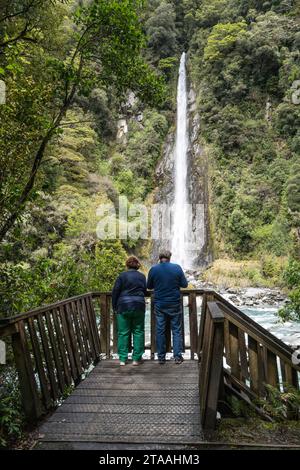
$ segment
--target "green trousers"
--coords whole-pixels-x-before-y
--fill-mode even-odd
[[[133,352],[132,359],[135,361],[140,361],[144,352],[144,336],[145,316],[145,312],[135,311],[131,310],[117,314],[118,342],[118,352],[120,361],[124,361],[125,362],[128,358],[129,349],[131,341],[131,334],[133,337]]]

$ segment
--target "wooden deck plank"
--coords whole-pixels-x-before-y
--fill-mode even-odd
[[[162,398],[166,397],[168,398],[177,397],[182,399],[180,400],[185,400],[187,396],[191,398],[198,398],[198,389],[187,390],[189,389],[179,390],[154,390],[142,389],[138,390],[126,389],[126,395],[131,401],[135,397],[158,397]],[[100,388],[95,389],[95,388],[83,388],[79,389],[75,389],[71,396],[87,396],[108,397],[108,391]],[[124,397],[124,389],[115,389],[109,391],[109,397],[113,399],[113,398],[118,399],[114,397]]]
[[[122,413],[129,414],[140,413],[144,414],[157,413],[192,413],[197,414],[199,410],[199,405],[177,405],[169,406],[167,410],[165,405],[116,405],[118,404],[110,405],[93,404],[73,403],[67,404],[66,402],[61,409],[65,412],[84,412],[107,413]]]
[[[162,397],[145,396],[141,395],[133,398],[132,396],[127,397],[118,396],[108,397],[110,396],[102,397],[87,395],[76,395],[72,394],[72,395],[67,401],[68,404],[110,404],[114,405],[116,402],[120,405],[134,405],[132,406],[141,405],[162,405],[167,407],[170,405],[180,405],[187,400],[182,397],[170,397],[166,396]],[[198,396],[194,397],[188,397],[189,404],[198,405]]]
[[[91,383],[88,385],[84,383],[77,388],[84,388],[104,390],[165,390],[174,390],[174,384],[160,383],[151,382],[135,383],[120,383],[116,382],[95,383]],[[176,390],[194,390],[198,389],[198,386],[193,384],[186,384],[177,383],[176,386]]]
[[[134,423],[134,425],[130,425],[127,423],[85,423],[65,423],[49,422],[44,427],[44,431],[50,434],[54,434],[89,435],[94,435],[99,436],[103,435],[122,436],[128,435],[133,436],[145,435],[152,436],[162,435],[177,436],[191,436],[200,434],[200,424],[186,423],[172,424],[166,423],[162,424],[158,423]]]
[[[112,376],[108,377],[103,377],[95,378],[93,377],[89,383],[101,384],[106,383],[115,383],[117,380],[119,384],[134,384],[149,383],[168,384],[172,384],[176,385],[178,382],[178,376],[172,376],[168,377],[168,375],[160,376],[154,376],[148,373],[147,376],[138,376],[134,377],[130,376],[126,377],[127,376],[115,377]],[[180,375],[180,380],[182,384],[190,384],[194,383],[194,377],[187,376],[187,377]]]
[[[195,443],[201,442],[203,439],[202,435],[186,436],[164,436],[166,435],[152,436],[144,435],[134,436],[130,435],[121,437],[112,435],[99,435],[59,434],[48,434],[48,441],[42,440],[37,443],[37,447],[38,449],[41,442],[43,450],[47,450],[47,443],[57,443],[59,446],[51,445],[52,450],[58,449],[63,443],[81,442],[87,444],[81,447],[81,450],[86,450],[89,443],[107,443],[107,445],[114,443],[126,443],[126,449],[128,444],[141,443],[139,444],[152,443],[158,443],[160,448],[162,443],[171,446],[176,443],[181,445],[192,445]]]
[[[67,441],[59,442],[39,442],[35,450],[92,450],[96,451],[103,450],[107,451],[112,450],[122,451],[127,450],[175,450],[185,450],[195,449],[195,441],[190,445],[163,443],[154,443],[150,441],[141,441],[141,443],[132,443],[130,438],[127,440],[131,442],[124,442],[120,443],[115,440],[111,441],[104,438],[101,442],[82,442],[78,441],[66,442]]]
[[[135,414],[128,416],[122,414],[100,413],[102,414],[92,413],[76,413],[78,412],[70,413],[62,412],[53,414],[48,420],[48,422],[84,423],[88,422],[93,423],[115,423],[130,424],[134,423],[141,424],[145,423],[145,418],[143,414]],[[189,414],[185,413],[171,414],[158,414],[152,413],[147,418],[147,423],[152,424],[159,422],[163,424],[167,423],[172,424],[178,424],[197,423],[200,418],[200,414]]]

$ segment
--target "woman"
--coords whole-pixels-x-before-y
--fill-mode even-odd
[[[133,336],[133,353],[132,357],[134,366],[140,365],[144,351],[144,339],[145,309],[146,277],[138,271],[141,265],[138,259],[134,256],[130,256],[126,262],[127,271],[121,273],[116,280],[112,293],[112,304],[114,312],[117,314],[118,340],[118,352],[121,366],[125,366],[128,358],[129,346],[131,343],[131,333]]]

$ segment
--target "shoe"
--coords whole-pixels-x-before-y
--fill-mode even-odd
[[[135,361],[135,359],[132,363],[133,366],[138,366],[142,364],[142,363],[141,359],[140,361]]]
[[[119,365],[121,366],[125,366],[126,364],[126,362],[122,361],[120,361]]]
[[[175,364],[181,364],[183,362],[183,358],[181,357],[176,357],[175,360]]]
[[[159,359],[158,361],[160,365],[164,365],[166,363],[166,359]]]

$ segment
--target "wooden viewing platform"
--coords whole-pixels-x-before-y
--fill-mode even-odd
[[[28,423],[39,426],[40,440],[36,448],[60,448],[79,449],[112,448],[119,445],[176,446],[195,445],[201,441],[203,433],[214,429],[218,410],[223,414],[224,405],[229,395],[234,395],[262,414],[263,410],[258,407],[257,402],[268,400],[268,385],[283,391],[291,386],[300,389],[300,367],[292,362],[293,350],[215,292],[210,290],[182,290],[182,318],[184,350],[189,359],[179,366],[171,360],[161,367],[154,359],[156,350],[155,339],[155,316],[151,292],[147,293],[149,314],[147,318],[150,338],[147,346],[148,360],[136,368],[129,364],[121,369],[114,357],[117,350],[117,328],[111,305],[111,293],[89,293],[58,302],[8,319],[0,320],[0,335],[12,349],[18,373],[24,412]],[[298,411],[286,409],[289,417],[298,418]],[[169,330],[167,336],[168,351],[172,350]]]

